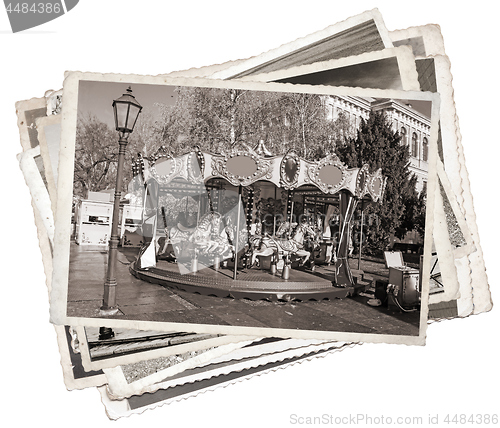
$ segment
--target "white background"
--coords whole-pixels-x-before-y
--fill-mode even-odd
[[[63,383],[54,328],[48,323],[48,299],[29,195],[15,158],[20,148],[14,105],[16,101],[43,96],[46,89],[61,89],[64,70],[157,74],[252,56],[378,6],[390,31],[434,22],[441,26],[447,54],[451,59],[455,97],[484,254],[494,302],[500,298],[498,290],[498,165],[499,153],[497,68],[498,46],[498,8],[490,1],[461,2],[427,1],[319,1],[295,2],[254,0],[249,2],[205,1],[172,2],[167,1],[82,0],[70,13],[40,27],[17,34],[11,34],[6,13],[0,10],[1,82],[0,86],[2,163],[1,233],[2,289],[1,379],[3,419],[16,418],[15,424],[50,424],[54,426],[91,427],[109,425],[96,388],[67,392]],[[419,416],[455,414],[500,413],[498,402],[499,364],[498,338],[499,312],[495,307],[492,312],[430,325],[426,347],[369,344],[210,392],[117,422],[121,426],[213,426],[290,426],[290,414],[305,416],[367,414],[374,416]]]

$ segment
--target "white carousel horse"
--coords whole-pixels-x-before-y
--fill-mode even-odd
[[[312,227],[305,223],[303,223],[296,226],[291,239],[275,239],[269,236],[265,236],[261,238],[254,238],[253,244],[255,249],[252,251],[251,266],[255,263],[257,256],[271,256],[275,251],[286,256],[292,254],[303,258],[301,263],[302,267],[309,259],[312,253],[304,249],[304,241],[306,236],[311,236],[313,239],[316,238],[316,234]],[[277,236],[281,236],[294,225],[284,221],[280,226],[277,232]],[[257,240],[260,240],[260,245],[257,250]]]
[[[194,228],[187,239],[189,242],[194,243],[196,247],[202,254],[223,256],[234,247],[228,242],[231,238],[227,232],[227,227],[221,230],[222,216],[219,212],[210,212],[201,217],[196,228]]]
[[[227,234],[225,230],[222,230],[219,234],[215,233],[212,233],[207,241],[196,241],[196,245],[201,246],[202,250],[205,254],[216,255],[224,258],[226,257],[226,253],[234,251],[234,246],[230,242]]]
[[[174,248],[176,254],[180,254],[183,249],[191,248],[202,254],[224,256],[228,251],[232,251],[233,247],[229,241],[232,237],[228,227],[221,230],[222,216],[219,212],[209,212],[201,217],[196,227],[188,228],[179,223],[171,228],[169,232],[169,242]]]
[[[180,255],[184,247],[186,242],[188,241],[189,237],[194,230],[194,228],[185,228],[180,223],[171,228],[169,232],[169,241],[172,245],[175,253],[178,257]]]

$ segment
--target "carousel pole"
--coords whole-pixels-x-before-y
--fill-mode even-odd
[[[220,190],[218,187],[218,183],[214,182],[212,187],[210,191],[210,198],[211,212],[219,212],[220,206],[219,200],[220,196]],[[217,253],[214,258],[214,262],[213,267],[216,271],[220,270],[221,262],[221,256]]]
[[[248,204],[246,208],[247,215],[246,216],[247,231],[251,230],[253,216],[254,200],[254,190],[251,186],[249,189]]]
[[[274,195],[273,214],[273,235],[271,236],[275,237],[276,235],[276,210],[277,192],[277,188],[275,185],[274,190]]]
[[[348,261],[348,251],[350,232],[350,223],[357,203],[352,195],[346,190],[342,190],[339,194],[340,224],[340,230],[339,241],[337,245],[337,259],[335,265],[335,285],[342,287],[352,287],[354,283]]]
[[[289,188],[287,191],[287,219],[286,219],[289,223],[290,226],[287,232],[287,236],[289,240],[290,239],[291,233],[291,227],[293,215],[293,209],[294,207],[293,196],[292,192]]]
[[[360,270],[361,260],[362,251],[363,235],[364,215],[364,202],[362,199],[361,206],[361,218],[360,237],[359,246],[358,265],[358,270]]]
[[[314,208],[313,221],[315,231],[317,228],[318,230],[318,197],[316,194],[314,197]]]
[[[198,248],[195,246],[193,253],[193,257],[191,261],[191,273],[192,271],[194,273],[198,271]],[[198,227],[200,216],[201,204],[201,200],[202,198],[201,193],[198,196],[198,203],[197,212],[196,227]]]
[[[202,198],[201,194],[199,196],[198,194],[198,199],[197,216],[196,225],[197,227],[199,222],[200,216],[200,212],[202,207],[201,206]]]
[[[309,213],[307,203],[306,205],[306,200],[305,193],[302,197],[302,215],[307,215],[305,216],[309,217]]]
[[[289,219],[288,217],[289,224],[289,228],[287,232],[287,239],[291,239],[292,233],[292,228],[294,205],[293,196],[294,198],[293,190],[288,190],[288,198],[287,202],[288,210],[287,208]],[[290,276],[291,264],[290,253],[288,252],[283,256],[284,263],[281,278],[285,280],[288,280]]]
[[[208,203],[209,211],[213,213],[214,212],[213,199],[212,201],[213,195],[213,189],[212,187],[208,187],[208,184],[206,187],[207,199]]]
[[[238,257],[239,230],[240,228],[239,223],[240,225],[241,205],[242,187],[240,183],[238,191],[237,219],[236,222],[236,233],[233,244],[234,245],[235,265],[234,264],[233,280],[237,279]]]

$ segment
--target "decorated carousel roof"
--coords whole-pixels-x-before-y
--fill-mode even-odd
[[[358,198],[368,198],[375,202],[381,201],[387,180],[382,174],[381,168],[370,174],[367,163],[361,168],[349,168],[333,153],[315,161],[306,160],[291,152],[281,155],[272,155],[261,141],[256,149],[234,150],[226,154],[215,154],[202,151],[198,148],[181,156],[173,157],[163,145],[150,159],[139,155],[132,167],[134,176],[141,175],[144,181],[154,180],[162,187],[181,180],[192,186],[200,186],[212,179],[223,179],[232,185],[246,187],[260,181],[267,181],[282,189],[304,191],[315,188],[325,195],[334,195],[345,189]]]

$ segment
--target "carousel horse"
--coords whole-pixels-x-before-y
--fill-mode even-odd
[[[182,253],[185,248],[188,241],[190,235],[194,229],[190,229],[183,227],[179,222],[177,225],[172,227],[169,232],[169,241],[174,249],[175,254],[178,256]]]
[[[232,254],[232,260],[236,260],[236,253],[238,253],[240,260],[246,268],[250,268],[251,246],[251,237],[246,227],[242,227],[237,238],[236,237],[236,231],[232,223],[231,217],[227,217],[225,220],[226,224],[220,236],[224,240],[224,244],[227,246],[227,250],[231,250]]]
[[[218,234],[212,234],[210,237],[210,244],[205,250],[206,253],[212,255],[217,255],[221,257],[225,257],[227,252],[234,252],[234,246],[232,245],[229,237],[225,230],[221,230],[223,231]]]
[[[287,257],[290,255],[295,255],[300,258],[302,258],[301,267],[310,259],[311,252],[304,249],[304,242],[306,237],[316,238],[316,232],[306,223],[302,223],[296,226],[293,232],[292,229],[295,224],[291,224],[288,222],[283,222],[280,226],[277,232],[277,236],[283,236],[286,232],[291,231],[293,235],[290,239],[283,238],[277,239],[268,236],[264,236],[261,238],[255,238],[256,240],[252,243],[254,245],[254,249],[252,253],[251,265],[254,265],[257,257],[260,256],[271,256],[275,251]],[[257,239],[261,242],[257,244]]]
[[[208,256],[217,256],[225,258],[229,256],[228,252],[234,254],[234,247],[235,231],[231,224],[231,218],[225,218],[225,226],[221,227],[223,224],[223,216],[217,212],[209,212],[200,218],[196,227],[186,228],[180,223],[170,229],[169,234],[169,241],[172,245],[176,254],[179,255],[182,253],[194,251],[198,254]],[[242,241],[242,234],[240,231],[240,241]]]
[[[187,240],[195,245],[201,254],[216,256],[214,255],[223,256],[229,251],[232,251],[231,238],[227,231],[227,227],[221,230],[222,216],[219,212],[209,212],[200,219],[197,226],[191,232]]]

